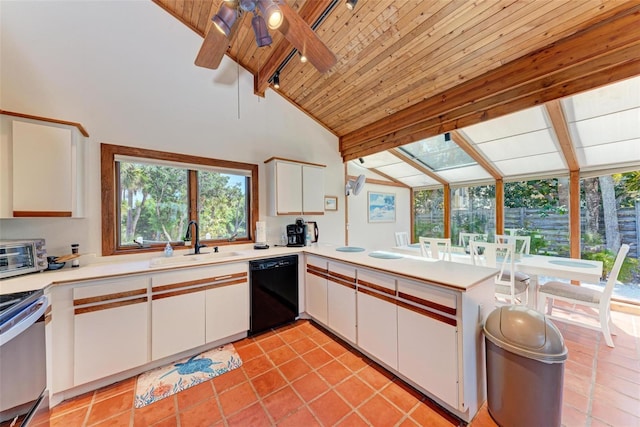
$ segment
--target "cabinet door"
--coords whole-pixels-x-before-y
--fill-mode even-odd
[[[304,165],[302,167],[302,205],[303,213],[307,215],[324,215],[324,168],[312,166]]]
[[[85,286],[74,289],[74,385],[82,384],[118,373],[148,363],[149,327],[148,321],[149,305],[147,295],[148,278],[137,278],[133,280],[112,281],[94,286]]]
[[[152,359],[155,360],[205,344],[205,291],[200,291],[172,296],[159,299],[155,296],[152,305]]]
[[[307,257],[307,268],[305,278],[305,298],[306,312],[317,321],[327,326],[327,278],[326,280],[327,271],[326,262],[319,258],[311,257]]]
[[[243,284],[237,284],[208,290],[206,294],[206,342],[211,342],[239,333],[248,331],[249,327],[249,293],[248,282]]]
[[[13,210],[15,216],[20,212],[29,212],[33,216],[38,216],[38,211],[42,214],[48,212],[56,216],[72,216],[72,198],[73,194],[72,159],[71,145],[72,141],[71,130],[57,127],[24,122],[15,120],[13,124]]]
[[[276,215],[293,215],[302,213],[302,170],[301,165],[292,163],[282,162],[276,162]]]
[[[397,307],[394,299],[396,288],[395,279],[390,276],[378,274],[367,270],[359,269],[357,273],[358,281],[357,306],[358,346],[393,369],[397,369],[398,362],[397,345]]]
[[[333,330],[348,341],[356,343],[356,305],[355,282],[355,268],[344,265],[330,262],[328,267],[329,273],[327,283],[327,325]]]
[[[457,328],[449,323],[430,317],[428,311],[410,307],[398,306],[398,371],[454,408],[459,407],[458,366],[459,356],[457,342]]]

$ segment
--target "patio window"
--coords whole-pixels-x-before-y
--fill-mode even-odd
[[[505,207],[504,214],[504,223],[505,233],[531,236],[530,253],[565,256],[569,256],[569,192],[568,177],[510,182],[505,183],[504,188]]]
[[[414,195],[414,241],[418,241],[418,237],[444,237],[444,191],[441,187],[440,189],[422,190],[415,190]]]
[[[451,189],[451,227],[452,241],[455,245],[458,241],[460,232],[486,234],[489,241],[493,241],[493,237],[495,233],[495,185],[488,185],[484,186],[464,187]]]

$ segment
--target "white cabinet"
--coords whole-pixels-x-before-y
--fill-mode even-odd
[[[247,263],[216,267],[214,276],[211,283],[206,291],[205,300],[206,313],[205,318],[205,339],[207,343],[248,331],[249,327],[249,301],[248,268]]]
[[[274,157],[266,161],[268,195],[269,199],[268,209],[270,215],[324,215],[324,165],[298,162]]]
[[[322,258],[307,255],[306,260],[305,289],[305,300],[306,312],[317,321],[324,325],[327,325],[327,306],[328,302],[327,287],[327,277],[328,273],[326,260]]]
[[[455,408],[460,408],[461,384],[459,366],[461,366],[462,356],[458,343],[458,324],[456,295],[421,283],[398,280],[398,371],[446,403]]]
[[[2,114],[3,133],[0,148],[0,157],[3,171],[0,181],[5,181],[0,188],[0,214],[1,218],[24,217],[84,217],[84,138],[76,126],[12,117]]]
[[[152,360],[160,359],[205,344],[205,284],[207,283],[208,269],[199,269],[182,270],[157,274],[152,277]]]
[[[149,317],[148,289],[149,279],[144,276],[92,282],[91,286],[79,286],[73,289],[74,320],[73,325],[74,334],[73,345],[74,350],[73,375],[73,384],[78,385],[109,376],[144,364],[149,361],[148,347]]]
[[[358,269],[357,274],[358,282],[357,305],[358,346],[371,355],[393,369],[398,369],[398,335],[397,306],[395,301],[396,287],[396,281],[394,277],[377,273],[366,269]]]
[[[244,263],[181,270],[155,274],[152,279],[152,359],[155,360],[178,353],[242,332],[246,332],[249,328],[248,266]]]
[[[356,289],[355,280],[356,274],[355,267],[345,264],[329,262],[328,267],[327,290],[327,326],[343,338],[352,343],[356,343]]]

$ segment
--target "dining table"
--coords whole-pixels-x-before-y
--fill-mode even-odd
[[[589,283],[599,283],[603,272],[603,265],[602,261],[535,254],[517,254],[514,258],[514,267],[516,271],[530,275],[530,280],[528,298],[528,306],[536,308],[540,276],[552,279],[564,279]],[[451,257],[451,262],[471,264],[473,259],[462,247],[452,246]],[[393,247],[392,251],[413,256],[421,256],[420,245],[417,243]]]

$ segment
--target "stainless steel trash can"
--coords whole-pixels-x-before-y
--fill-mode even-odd
[[[516,426],[520,427],[561,426],[561,421],[564,366],[568,354],[562,335],[555,325],[541,313],[526,307],[510,305],[498,308],[489,314],[484,326],[486,348],[487,378],[487,401],[488,411],[497,424],[503,427]]]

